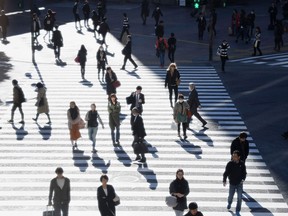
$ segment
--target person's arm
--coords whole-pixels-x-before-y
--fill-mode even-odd
[[[102,126],[103,130],[104,129],[104,125],[102,120],[99,114],[97,114],[97,117],[99,121]]]
[[[226,186],[226,182],[228,175],[229,177],[230,171],[230,164],[229,162],[226,166],[225,171],[223,174],[223,186]]]
[[[52,179],[50,183],[49,194],[48,201],[48,205],[52,205],[52,201],[53,189],[54,189],[53,186],[53,181]]]
[[[68,202],[69,204],[71,199],[70,190],[71,192],[70,184],[70,180],[66,178],[68,184],[67,188],[67,192]]]

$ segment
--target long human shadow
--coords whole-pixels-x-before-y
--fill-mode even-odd
[[[25,128],[25,124],[21,124],[21,126],[19,127],[15,127],[17,126],[13,123],[12,122],[12,127],[15,131],[17,141],[18,140],[23,140],[24,138],[28,133],[25,129],[24,126]]]
[[[118,161],[119,161],[126,167],[130,167],[132,162],[132,160],[123,148],[124,147],[119,147],[121,148],[114,148],[114,151],[117,157]]]
[[[153,158],[159,158],[159,156],[157,154],[158,151],[157,148],[147,141],[145,140],[144,142],[148,148],[148,152],[152,154]]]
[[[102,172],[102,173],[106,174],[108,172],[108,168],[109,168],[111,164],[110,159],[107,163],[107,165],[104,160],[103,158],[102,160],[101,156],[100,158],[96,152],[94,155],[93,153],[92,160],[92,165],[96,168],[101,170]]]
[[[176,140],[178,141],[174,141],[178,144],[188,153],[190,154],[194,154],[196,159],[201,159],[202,150],[200,146],[194,145],[190,141],[186,140]]]
[[[144,176],[146,180],[149,184],[149,188],[153,190],[157,190],[156,189],[158,185],[158,181],[156,177],[156,175],[154,171],[148,168],[148,164],[146,163],[139,163],[138,166],[137,170],[142,176],[143,174],[143,178]]]
[[[98,76],[98,80],[100,85],[101,85],[102,89],[106,91],[106,83],[104,79],[106,78],[99,79],[101,78]]]
[[[135,77],[138,79],[141,79],[141,77],[136,73],[137,69],[134,69],[130,71],[126,69],[123,71],[126,71],[128,75]]]
[[[208,146],[213,147],[214,147],[213,142],[213,141],[208,135],[204,133],[204,132],[209,129],[205,127],[204,128],[198,131],[198,132],[190,128],[186,130],[188,130],[191,131],[196,138],[206,143]]]
[[[242,201],[244,201],[247,207],[248,206],[249,208],[251,213],[256,216],[260,214],[258,213],[268,214],[266,213],[271,213],[271,215],[273,215],[271,211],[269,209],[265,208],[259,204],[256,200],[247,193],[243,191],[242,196]],[[253,202],[253,206],[252,204]]]
[[[84,86],[90,87],[90,89],[93,85],[94,84],[90,81],[85,79],[79,82],[80,83]]]
[[[41,126],[39,123],[36,123],[37,127],[38,125],[39,132],[42,136],[42,139],[45,140],[46,140],[50,139],[51,135],[52,128],[50,124],[48,125]]]
[[[80,150],[74,150],[73,153],[74,166],[79,168],[80,172],[84,172],[86,171],[88,167],[88,162],[86,161],[90,160],[91,157],[87,155],[84,155],[84,151]]]

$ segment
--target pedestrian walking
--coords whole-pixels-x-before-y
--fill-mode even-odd
[[[189,212],[183,216],[203,216],[202,212],[200,211],[198,211],[198,206],[196,202],[191,202],[190,204],[189,202],[188,209],[189,207]]]
[[[104,80],[104,76],[105,66],[108,64],[106,52],[104,50],[103,46],[101,45],[98,50],[96,54],[97,65],[98,73],[98,79],[100,79],[100,70],[102,70],[102,80]]]
[[[79,51],[78,52],[77,57],[79,61],[80,65],[80,70],[82,79],[84,80],[85,78],[85,68],[87,59],[86,55],[87,57],[87,50],[83,44],[82,44]]]
[[[131,104],[130,107],[131,112],[134,107],[136,107],[137,108],[140,115],[142,114],[143,110],[143,104],[145,104],[145,96],[142,92],[142,88],[141,86],[137,86],[136,89],[136,91],[132,92],[128,98],[126,99],[129,105],[130,104]]]
[[[175,58],[174,55],[175,57],[176,45],[177,41],[175,37],[175,35],[173,32],[170,35],[169,39],[168,37],[168,57],[171,63],[174,63],[175,62]]]
[[[169,94],[169,98],[171,107],[173,107],[172,97],[172,93],[174,90],[174,96],[175,98],[174,100],[175,104],[178,98],[178,87],[180,83],[181,79],[180,79],[181,77],[179,71],[178,71],[176,63],[170,63],[169,68],[168,66],[165,80],[165,89],[168,85]]]
[[[22,88],[18,85],[18,81],[14,79],[13,81],[12,79],[13,91],[13,105],[11,111],[11,119],[7,121],[10,123],[14,123],[14,113],[17,108],[18,108],[21,115],[21,121],[18,123],[24,124],[24,114],[22,108],[22,103],[26,101]]]
[[[206,26],[206,19],[202,13],[200,13],[198,19],[197,17],[196,22],[198,22],[198,38],[199,40],[203,40],[204,30],[205,32]]]
[[[83,5],[82,9],[84,20],[84,26],[87,28],[89,28],[89,23],[90,13],[91,11],[90,6],[88,0],[85,0]]]
[[[236,38],[235,42],[238,43],[238,40],[241,36],[241,40],[246,42],[245,43],[247,44],[249,40],[248,35],[248,31],[246,15],[246,11],[243,9],[241,9],[240,13],[239,22],[239,26],[237,31]],[[245,37],[245,41],[244,39]]]
[[[252,37],[255,25],[255,21],[256,17],[254,9],[253,11],[252,9],[248,15],[247,16],[248,35],[251,40],[251,36]]]
[[[94,10],[92,11],[92,15],[91,20],[92,18],[93,27],[94,37],[97,38],[97,28],[100,24],[100,20],[99,15],[98,15],[96,10]]]
[[[77,24],[78,21],[80,31],[82,27],[81,25],[81,21],[79,9],[79,0],[75,0],[74,5],[72,10],[74,17],[75,24],[75,28],[78,29]]]
[[[127,36],[131,34],[129,32],[130,24],[129,26],[129,21],[128,17],[126,13],[123,13],[123,22],[122,29],[119,39],[119,41],[122,41],[122,38],[125,32],[127,35]]]
[[[156,46],[155,44],[156,50],[156,56],[159,57],[160,63],[160,67],[162,67],[163,69],[165,62],[165,53],[167,48],[168,50],[168,45],[167,40],[163,37],[159,37],[156,41]]]
[[[141,16],[143,23],[141,24],[146,25],[146,21],[148,16],[149,16],[149,1],[147,0],[142,0],[141,7]]]
[[[226,186],[226,180],[228,176],[229,182],[229,192],[227,209],[230,210],[231,206],[235,192],[236,190],[237,194],[236,215],[240,215],[239,214],[241,210],[242,196],[243,188],[243,184],[246,178],[246,167],[243,161],[240,160],[240,152],[236,150],[237,151],[234,151],[232,156],[232,160],[227,163],[224,174],[223,175],[223,186]]]
[[[115,72],[113,71],[111,67],[107,67],[106,70],[105,80],[106,84],[106,92],[108,96],[108,100],[110,99],[110,95],[113,93],[116,94],[116,89],[114,85],[113,84],[116,80],[117,82],[117,77]]]
[[[270,8],[269,6],[268,10],[270,21],[270,23],[268,27],[268,30],[273,30],[276,23],[277,16],[278,12],[277,7],[274,2],[272,2]]]
[[[232,156],[234,151],[239,151],[241,160],[245,163],[246,160],[249,154],[249,141],[247,140],[247,136],[248,136],[246,132],[241,132],[238,137],[233,140],[231,144],[230,149],[231,156]]]
[[[81,119],[80,115],[80,111],[78,107],[74,101],[71,101],[70,103],[70,107],[67,112],[68,123],[68,127],[70,132],[70,138],[72,146],[72,150],[78,149],[77,140],[81,137],[80,128],[83,120]]]
[[[55,171],[55,172],[57,176],[50,181],[49,197],[48,206],[52,206],[52,200],[53,198],[54,215],[57,216],[61,216],[61,212],[62,212],[62,216],[68,216],[69,210],[69,204],[71,199],[70,192],[71,188],[70,187],[70,179],[68,178],[63,176],[63,170],[61,167],[57,167]]]
[[[258,50],[260,57],[262,54],[262,52],[260,48],[261,38],[261,31],[260,27],[257,26],[255,30],[255,37],[253,47],[254,51],[252,55],[253,56],[257,55],[256,54],[256,50]]]
[[[276,20],[276,22],[274,30],[274,41],[275,47],[274,45],[274,50],[279,52],[282,44],[283,44],[283,37],[282,37],[284,33],[283,25],[282,24],[280,20]]]
[[[106,13],[106,4],[104,0],[99,0],[97,4],[97,11],[100,19],[102,22]]]
[[[96,137],[98,130],[98,119],[104,130],[104,125],[97,110],[96,111],[96,106],[93,102],[90,106],[91,110],[87,112],[85,117],[85,121],[87,121],[88,135],[90,141],[92,141],[92,153],[96,153],[98,151],[95,149],[96,145]]]
[[[100,178],[101,186],[98,187],[97,190],[98,210],[99,209],[101,216],[114,216],[116,215],[115,202],[117,195],[116,196],[115,190],[113,186],[109,184],[107,184],[109,179],[107,175],[103,174]]]
[[[127,35],[127,42],[125,46],[122,51],[122,53],[124,56],[124,60],[123,65],[121,69],[121,70],[125,70],[125,68],[127,60],[128,60],[134,65],[134,69],[137,69],[138,66],[132,58],[132,46],[131,35]]]
[[[50,9],[49,10],[48,8],[47,13],[44,19],[44,30],[46,30],[46,33],[43,38],[45,41],[45,39],[48,33],[48,38],[49,42],[51,41],[50,32],[52,32],[55,24],[56,19],[55,18],[56,12],[55,12]]]
[[[110,96],[110,100],[108,103],[109,122],[109,124],[111,131],[111,137],[113,144],[114,147],[120,147],[120,116],[121,108],[120,101],[119,103],[116,96],[117,95],[112,93]]]
[[[102,22],[100,24],[98,32],[102,37],[102,41],[101,43],[102,45],[105,44],[107,50],[108,45],[106,43],[106,36],[109,31],[110,33],[110,29],[109,26],[106,21],[107,20],[105,16],[102,20]]]
[[[217,18],[218,16],[215,9],[214,8],[211,10],[210,19],[212,19],[211,25],[208,27],[212,28],[207,30],[211,31],[209,30],[213,31],[214,36],[216,36],[216,28]]]
[[[184,172],[182,169],[178,169],[176,172],[176,179],[174,180],[170,183],[169,192],[171,195],[176,197],[177,199],[177,205],[174,207],[173,208],[176,216],[183,216],[183,213],[186,208],[187,210],[187,195],[190,193],[188,181],[184,178]]]
[[[232,33],[231,31],[231,36],[233,36],[237,35],[238,31],[238,27],[240,22],[240,16],[237,10],[238,9],[233,9],[232,15],[231,18],[231,27]]]
[[[7,41],[7,29],[9,25],[9,20],[7,15],[6,15],[4,10],[1,10],[0,17],[0,24],[1,30],[3,41]]]
[[[156,27],[155,30],[155,34],[157,38],[165,36],[164,35],[164,21],[162,20],[161,19],[159,23]]]
[[[146,136],[146,132],[144,126],[143,120],[141,115],[136,107],[135,106],[132,110],[131,121],[132,134],[134,138],[132,145],[134,153],[136,156],[135,160],[141,162],[141,163],[145,163],[146,161],[145,153],[149,152],[148,151],[148,149],[146,145],[143,141],[144,141],[144,137]]]
[[[33,13],[32,17],[31,30],[33,45],[37,45],[39,44],[38,37],[40,35],[41,23],[39,18],[36,13]]]
[[[221,44],[219,46],[217,50],[217,55],[219,55],[221,60],[221,66],[222,72],[225,72],[225,64],[228,59],[229,59],[228,54],[228,49],[230,49],[230,46],[226,40],[223,40]]]
[[[47,90],[41,82],[38,82],[36,85],[37,89],[36,90],[37,94],[36,101],[37,99],[35,106],[37,106],[37,113],[35,118],[31,118],[36,122],[37,122],[38,118],[41,113],[45,113],[48,119],[48,120],[47,124],[51,124],[51,121],[49,113],[49,108],[48,101],[46,96],[46,92]]]
[[[178,100],[175,104],[173,111],[173,116],[174,120],[177,125],[178,137],[182,138],[181,137],[180,132],[181,123],[182,124],[183,136],[184,140],[188,139],[187,138],[186,132],[187,128],[187,123],[188,119],[187,114],[189,110],[189,105],[185,100],[184,102],[184,97],[181,93],[180,95],[179,93]]]
[[[154,18],[155,22],[155,27],[158,25],[160,17],[163,17],[163,14],[159,6],[160,5],[157,5],[152,14],[152,18]]]
[[[55,31],[54,29],[52,38],[53,46],[54,50],[55,58],[59,60],[60,58],[60,50],[62,46],[63,48],[63,38],[60,30],[58,30],[59,26],[57,25],[55,25]]]
[[[198,112],[198,109],[202,108],[198,97],[198,93],[196,89],[195,85],[192,81],[190,84],[189,82],[189,89],[190,91],[189,96],[187,101],[190,107],[191,115],[192,115],[191,118],[192,118],[193,114],[202,124],[202,128],[203,126],[204,128],[207,123],[201,116]],[[190,123],[191,119],[189,121],[188,119],[188,123]]]

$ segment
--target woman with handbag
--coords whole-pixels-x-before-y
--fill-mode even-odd
[[[49,107],[46,95],[46,89],[42,83],[38,82],[36,85],[37,89],[34,91],[37,91],[37,101],[35,105],[36,107],[37,105],[37,113],[35,118],[31,118],[36,122],[37,122],[39,115],[39,114],[44,113],[47,115],[48,119],[48,120],[47,124],[51,124],[51,121],[49,113]]]
[[[174,89],[175,99],[175,103],[176,103],[178,95],[178,87],[180,83],[180,74],[175,63],[171,63],[168,68],[167,71],[165,81],[165,89],[168,85],[169,93],[169,98],[171,107],[173,107],[172,98],[172,92]]]
[[[77,57],[80,64],[81,70],[80,68],[81,74],[81,76],[84,81],[85,77],[85,67],[87,59],[87,50],[83,44],[82,44],[79,51],[78,50],[78,54]]]
[[[188,208],[187,205],[187,198],[186,198],[190,191],[188,182],[184,177],[184,172],[182,169],[178,169],[176,172],[176,179],[174,180],[170,183],[169,192],[171,195],[176,197],[177,199],[177,205],[174,207],[173,207],[176,216],[183,216],[183,214],[184,210]]]
[[[111,68],[112,67],[107,67],[106,70],[105,80],[106,82],[106,91],[108,96],[108,100],[110,99],[110,95],[113,93],[116,94],[116,88],[114,84],[114,82],[118,81],[117,78],[116,74],[115,73]]]
[[[100,182],[103,184],[97,188],[97,194],[98,206],[101,216],[114,216],[116,215],[115,210],[116,200],[119,200],[119,198],[116,194],[113,186],[108,184],[107,183],[109,179],[107,175],[103,174],[100,178]]]
[[[70,132],[70,138],[72,146],[72,150],[78,149],[77,142],[77,141],[81,136],[80,130],[79,130],[82,124],[82,120],[83,121],[80,116],[80,112],[79,109],[74,101],[71,101],[70,103],[70,107],[67,112],[68,124],[68,125]]]
[[[187,139],[186,131],[187,127],[187,113],[189,110],[189,105],[185,100],[184,102],[184,97],[181,93],[180,95],[179,93],[178,100],[175,105],[174,110],[174,121],[177,123],[178,137],[181,137],[180,132],[180,126],[182,122],[182,126],[184,139]]]

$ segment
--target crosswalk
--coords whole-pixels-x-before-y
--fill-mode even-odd
[[[254,56],[245,58],[229,60],[229,62],[239,62],[245,64],[264,65],[271,66],[275,66],[287,68],[288,66],[288,53],[278,53],[276,54],[271,54],[260,56]]]
[[[229,216],[236,210],[234,205],[231,212],[226,210],[228,189],[222,185],[222,176],[226,164],[230,158],[229,149],[231,141],[242,131],[247,129],[238,111],[213,67],[209,66],[179,66],[182,81],[178,91],[188,96],[188,83],[192,81],[196,84],[202,107],[200,111],[203,118],[208,121],[207,129],[203,129],[197,119],[194,119],[188,132],[188,140],[184,142],[178,139],[168,98],[168,90],[164,88],[165,69],[154,66],[141,66],[135,71],[127,67],[127,71],[121,71],[119,61],[110,57],[109,62],[122,84],[117,91],[117,96],[122,106],[121,135],[120,139],[122,148],[114,148],[111,142],[107,108],[107,98],[104,84],[97,78],[96,65],[92,63],[86,64],[86,81],[82,82],[79,65],[72,61],[80,42],[75,45],[63,49],[63,59],[67,59],[65,66],[56,65],[53,60],[53,52],[46,47],[36,56],[37,64],[21,63],[21,55],[14,57],[15,69],[10,78],[18,78],[28,100],[23,106],[25,114],[25,126],[17,123],[12,126],[4,121],[10,117],[11,80],[2,82],[0,90],[6,105],[0,107],[2,128],[0,139],[0,216],[32,216],[41,215],[48,201],[48,192],[50,180],[55,176],[54,169],[59,166],[63,167],[65,176],[71,179],[71,191],[70,216],[89,216],[100,215],[97,207],[96,190],[100,184],[99,178],[102,173],[108,173],[109,183],[113,185],[121,200],[121,204],[115,208],[118,216],[146,215],[153,216],[175,215],[173,211],[165,205],[165,198],[168,194],[170,181],[174,180],[176,169],[182,168],[189,183],[190,191],[188,202],[196,201],[205,216]],[[246,162],[248,175],[245,181],[241,216],[287,216],[288,208],[250,134],[250,154]],[[81,130],[82,137],[78,142],[79,150],[73,153],[69,139],[66,113],[70,101],[75,101],[79,107],[82,119],[91,105],[94,101],[106,128],[99,128],[96,143],[97,154],[91,154],[91,144],[85,129]],[[133,161],[135,156],[131,147],[132,137],[130,127],[130,115],[129,106],[125,104],[125,99],[138,85],[142,86],[146,101],[144,108],[143,117],[147,135],[146,139],[149,146],[146,164],[138,164]],[[46,125],[46,116],[40,116],[37,125],[32,120],[36,113],[34,85],[41,80],[46,84],[52,125]],[[121,56],[121,44],[113,42],[116,57]],[[93,62],[94,56],[88,52],[88,61]],[[108,42],[114,40],[108,34]],[[19,116],[16,110],[16,121]],[[22,37],[24,41],[30,38]]]

